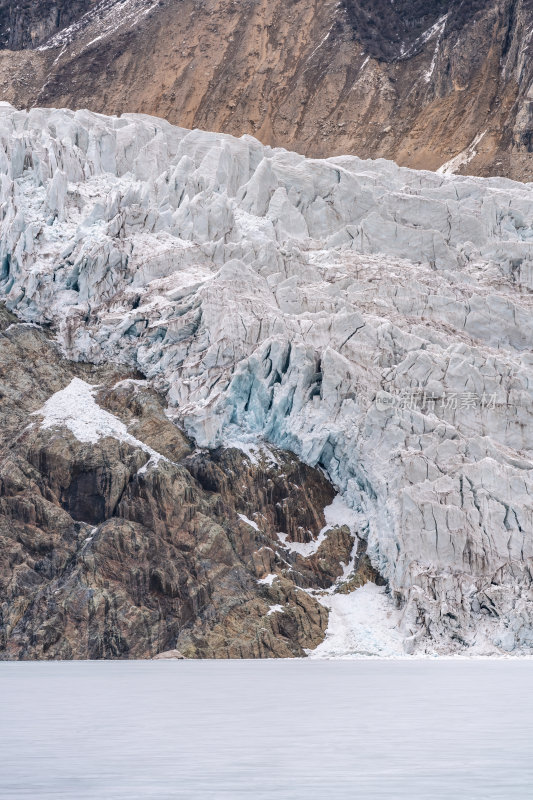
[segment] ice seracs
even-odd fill
[[[238,441],[251,451],[267,442],[295,451],[305,462],[322,467],[337,486],[367,541],[373,563],[386,579],[401,611],[398,625],[411,650],[478,647],[481,628],[486,646],[525,651],[533,649],[533,525],[532,392],[533,186],[502,179],[477,179],[406,170],[386,161],[367,162],[348,156],[318,161],[260,145],[256,140],[175,128],[162,120],[134,114],[113,118],[88,113],[37,109],[26,112],[0,107],[0,287],[8,306],[26,321],[52,324],[66,353],[75,359],[119,359],[139,369],[168,397],[170,412],[203,447]]]

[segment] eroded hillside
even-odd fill
[[[391,3],[350,0],[336,2],[253,0],[103,0],[99,3],[51,3],[3,4],[1,40],[8,49],[0,52],[0,87],[3,98],[18,106],[84,107],[111,114],[132,111],[154,114],[186,127],[253,135],[266,144],[281,145],[315,157],[346,154],[392,158],[402,165],[483,175],[502,175],[529,181],[533,174],[533,0],[477,0],[471,3],[448,0]]]

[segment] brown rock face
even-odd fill
[[[0,52],[0,83],[3,98],[21,107],[34,105],[83,107],[107,113],[142,112],[162,116],[179,125],[255,136],[265,143],[290,148],[314,157],[342,154],[392,158],[406,166],[434,169],[466,150],[461,172],[483,175],[497,174],[530,181],[533,175],[533,0],[432,0],[428,1],[345,0],[341,3],[300,0],[296,2],[213,0],[165,0],[151,4],[136,0],[103,0],[84,13],[87,3],[70,4],[67,16],[65,3],[45,4],[35,1],[25,4],[25,26],[38,31],[31,41],[49,49],[31,49],[28,37],[14,32],[5,10],[0,20],[4,45],[17,50]],[[50,17],[52,6],[62,14]]]
[[[302,464],[291,454],[274,451],[251,459],[238,450],[200,451],[167,419],[161,397],[118,367],[95,367],[66,361],[44,330],[17,322],[0,308],[0,390],[2,394],[0,437],[0,659],[81,658],[143,658],[178,650],[186,657],[283,657],[299,655],[322,641],[327,624],[327,611],[306,589],[330,587],[357,550],[351,581],[377,579],[365,563],[364,548],[344,526],[330,530],[312,555],[305,557],[283,545],[284,535],[288,542],[313,542],[325,524],[323,508],[333,500],[334,490],[321,473]],[[110,436],[80,442],[65,423],[45,428],[38,412],[50,396],[68,386],[74,377],[93,385],[96,404],[125,424],[128,434],[123,440]],[[146,446],[161,455],[155,463]]]

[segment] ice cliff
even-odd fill
[[[10,309],[29,322],[52,325],[67,356],[83,361],[119,360],[139,369],[168,397],[169,411],[203,447],[261,437],[324,469],[356,512],[374,564],[387,580],[401,610],[401,628],[407,651],[501,648],[506,651],[533,650],[533,355],[533,185],[506,180],[456,177],[398,168],[394,163],[346,157],[313,160],[242,137],[183,130],[142,114],[111,118],[89,113],[36,109],[24,113],[4,104],[0,109],[0,293]]]

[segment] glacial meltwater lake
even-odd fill
[[[121,800],[186,798],[190,800],[236,800],[240,798],[294,800],[356,798],[425,799],[533,798],[533,661],[529,660],[348,660],[0,663],[0,798]]]

